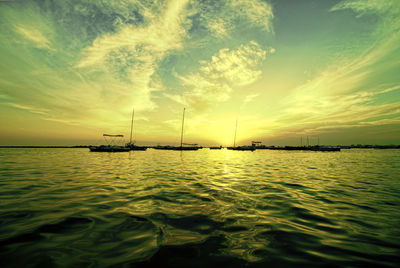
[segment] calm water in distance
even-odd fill
[[[53,267],[120,267],[266,267],[299,266],[306,267],[337,266],[356,267],[375,266],[400,267],[400,150],[349,149],[338,152],[303,152],[258,150],[254,152],[203,149],[198,151],[160,151],[152,149],[142,152],[108,153],[95,153],[85,149],[0,149],[0,267],[48,266]]]

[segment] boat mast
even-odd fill
[[[232,147],[235,147],[236,142],[236,138],[237,128],[238,120],[236,117],[236,125],[235,129],[234,142],[234,146]]]
[[[183,135],[184,121],[185,111],[185,107],[183,110],[182,128],[181,131],[181,143],[180,147],[182,147],[183,143]]]
[[[130,139],[130,144],[132,144],[132,140],[133,126],[134,112],[134,107],[133,109],[131,123]]]

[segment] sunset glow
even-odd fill
[[[129,135],[132,108],[135,108],[134,138],[138,144],[174,144],[179,143],[182,111],[186,106],[185,141],[207,145],[232,145],[236,118],[238,122],[237,140],[239,144],[248,144],[254,139],[270,145],[297,144],[302,136],[326,144],[349,144],[353,143],[398,144],[400,139],[400,1],[395,0],[272,1],[252,0],[203,1],[176,0],[166,1],[96,1],[33,1],[16,1],[0,1],[0,145],[57,144],[91,144],[101,139],[102,132]]]

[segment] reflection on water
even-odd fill
[[[397,266],[400,262],[400,150],[345,150],[333,153],[277,151],[262,150],[251,152],[205,149],[193,152],[161,151],[152,150],[123,153],[91,153],[86,149],[0,149],[0,265],[20,267],[28,265],[65,266],[109,266],[125,264],[148,267],[156,266],[185,267],[189,264],[195,267],[216,266],[264,266],[268,264],[284,266],[304,265],[309,266],[339,265],[344,266]]]

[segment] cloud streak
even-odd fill
[[[245,45],[240,45],[237,49],[233,50],[226,48],[220,50],[208,61],[201,61],[198,73],[181,76],[177,75],[184,87],[189,89],[181,95],[177,95],[165,94],[166,96],[187,106],[191,106],[198,111],[203,111],[213,104],[226,101],[230,98],[230,94],[234,88],[242,87],[250,84],[256,81],[261,76],[260,64],[265,60],[267,53],[257,42],[252,41]]]
[[[386,124],[394,124],[400,120],[400,85],[400,79],[396,76],[389,77],[385,75],[389,70],[400,69],[400,58],[398,52],[400,48],[400,36],[398,32],[400,24],[400,4],[396,1],[343,1],[333,7],[330,11],[339,12],[345,9],[350,9],[356,12],[359,17],[368,14],[377,16],[379,20],[375,29],[372,29],[371,38],[374,42],[356,55],[334,62],[317,76],[296,88],[280,102],[280,113],[275,115],[272,129],[272,135],[282,136],[302,133],[309,135],[331,132],[341,129],[359,128],[369,126],[382,126]]]
[[[15,27],[15,31],[28,40],[33,42],[34,43],[36,47],[41,48],[47,49],[51,49],[51,45],[49,40],[37,29],[36,28],[19,25],[18,25],[16,26]]]
[[[256,27],[265,32],[271,32],[273,28],[272,23],[274,16],[272,8],[270,4],[266,2],[258,0],[230,0],[226,1],[191,1],[191,13],[198,17],[197,23],[200,24],[196,27],[206,29],[215,37],[222,39],[228,37],[238,28],[245,28],[250,29]]]

